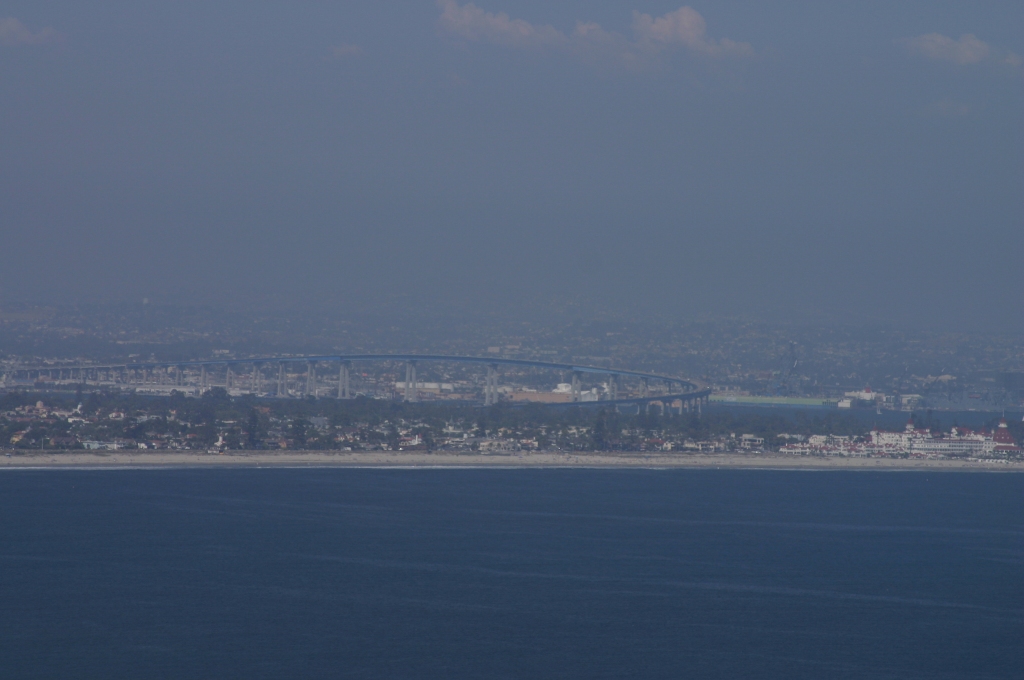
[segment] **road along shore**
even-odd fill
[[[231,451],[222,453],[193,451],[122,451],[96,452],[66,451],[18,451],[0,457],[0,469],[57,468],[277,467],[385,467],[580,468],[739,468],[825,470],[898,470],[1024,472],[1024,462],[951,460],[947,459],[912,459],[821,457],[763,454],[711,454],[620,452],[540,452],[486,455],[473,453],[433,452],[259,451]]]

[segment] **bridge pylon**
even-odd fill
[[[412,360],[406,362],[406,374],[404,396],[406,402],[415,402],[417,398],[416,362]]]

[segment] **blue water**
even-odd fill
[[[1024,678],[1024,474],[725,471],[223,469],[219,470],[4,471],[0,479],[0,678],[806,678]]]

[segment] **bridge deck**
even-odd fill
[[[648,395],[596,402],[607,405],[619,403],[623,404],[654,401],[703,398],[709,395],[710,391],[687,379],[645,372],[568,363],[497,357],[421,354],[334,354],[306,356],[269,356],[242,358],[182,361],[128,362],[123,363],[81,364],[54,366],[25,366],[14,368],[15,373],[36,371],[75,370],[105,370],[120,369],[141,370],[173,367],[177,368],[294,363],[340,363],[398,361],[407,362],[465,363],[493,366],[508,366],[593,374],[659,381],[689,389],[689,391],[667,395]],[[592,402],[569,402],[576,405],[586,405]]]

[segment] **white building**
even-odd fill
[[[908,422],[904,432],[890,432],[875,430],[871,431],[871,447],[878,453],[891,453],[924,457],[968,457],[991,456],[995,451],[1008,432],[1003,421],[997,434],[984,431],[974,431],[964,428],[954,427],[948,435],[936,435],[927,429],[915,429],[912,422]],[[996,441],[996,434],[1000,436],[1000,441]],[[1011,442],[1010,448],[1016,444]]]

